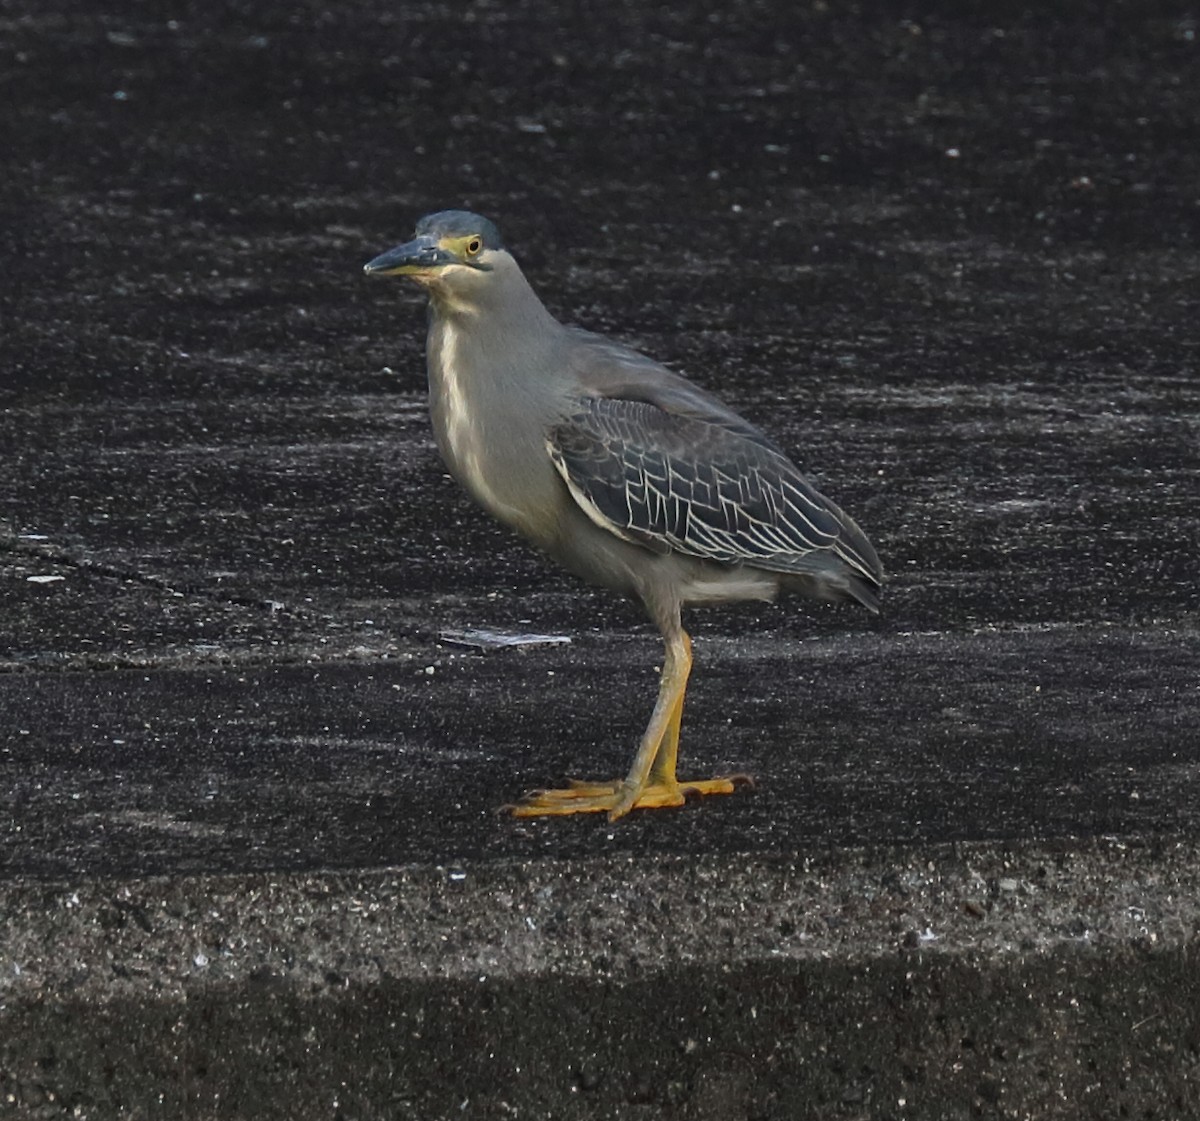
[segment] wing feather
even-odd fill
[[[547,449],[574,498],[594,522],[621,537],[660,552],[672,551],[725,563],[748,563],[773,571],[812,572],[843,564],[875,585],[881,576],[873,550],[852,521],[815,489],[786,457],[747,426],[743,431],[693,415],[679,415],[644,400],[591,396],[579,398],[568,416],[548,433]]]

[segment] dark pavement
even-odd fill
[[[1200,1017],[1197,984],[1200,468],[1200,23],[1188,8],[1099,5],[1002,21],[949,5],[876,16],[829,6],[547,11],[527,4],[111,8],[63,0],[29,11],[0,3],[0,597],[0,1115],[43,1117],[1183,1117],[1200,1114]],[[462,204],[493,217],[553,312],[631,342],[691,375],[766,428],[871,535],[889,572],[882,616],[794,601],[693,612],[696,657],[680,772],[751,771],[756,788],[670,813],[516,823],[494,810],[531,786],[623,772],[654,697],[659,640],[639,613],[558,573],[471,506],[440,469],[424,413],[423,312],[416,292],[363,279],[360,266],[430,210]],[[445,637],[478,628],[571,640],[480,652]]]

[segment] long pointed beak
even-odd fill
[[[364,267],[364,272],[369,275],[385,276],[402,275],[417,275],[431,272],[457,261],[451,253],[439,247],[431,237],[420,237],[409,242],[393,248],[372,259]]]

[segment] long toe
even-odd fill
[[[701,796],[733,793],[740,784],[752,788],[755,784],[752,776],[742,773],[737,773],[705,780],[682,781],[677,784],[686,796],[696,795]]]
[[[516,817],[561,816],[573,814],[606,812],[614,820],[634,809],[650,809],[683,805],[688,797],[733,793],[738,785],[751,783],[749,776],[737,774],[704,780],[695,780],[678,783],[651,782],[638,791],[631,790],[623,781],[599,782],[571,781],[570,785],[564,788],[534,791],[520,803],[506,807]]]
[[[519,803],[507,807],[515,817],[558,816],[585,813],[610,812],[618,799],[621,782],[595,783],[572,782],[568,788],[538,790],[530,793]]]

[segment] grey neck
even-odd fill
[[[491,345],[501,348],[515,345],[532,347],[555,340],[564,329],[545,307],[511,256],[501,252],[489,272],[480,274],[477,283],[458,291],[435,288],[431,290],[431,311],[435,319],[450,320],[458,330],[485,332]]]

